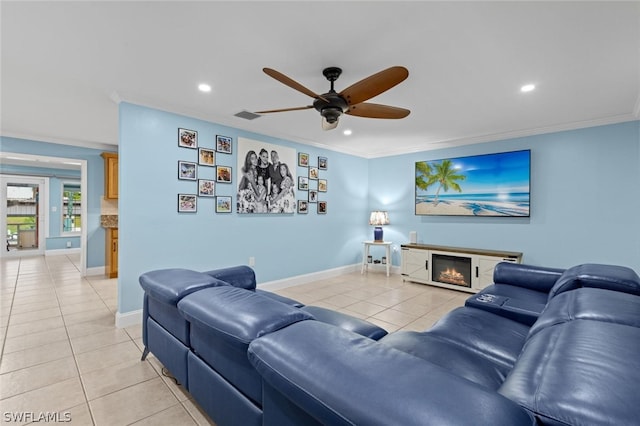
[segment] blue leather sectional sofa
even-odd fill
[[[296,301],[256,289],[254,271],[243,266],[201,273],[182,269],[152,271],[139,277],[145,293],[143,335],[146,356],[149,350],[170,370],[218,425],[463,425],[628,425],[640,423],[640,279],[634,271],[620,266],[585,264],[564,270],[501,262],[494,272],[494,284],[468,299],[465,306],[452,310],[426,332],[400,331],[389,334],[371,323],[323,308],[304,306]]]

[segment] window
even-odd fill
[[[62,210],[61,214],[62,218],[62,233],[77,233],[81,232],[81,212],[82,200],[79,182],[63,182],[62,187]]]

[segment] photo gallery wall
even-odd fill
[[[328,179],[324,174],[328,167],[328,157],[317,156],[317,163],[313,162],[309,154],[300,152],[296,154],[295,149],[248,139],[240,138],[237,147],[236,180],[236,212],[240,214],[307,214],[314,204],[317,214],[327,214],[327,201],[321,199],[328,190]],[[192,151],[195,158],[178,160],[178,179],[195,182],[194,192],[186,193],[178,193],[177,208],[178,213],[198,213],[198,198],[213,198],[215,202],[215,213],[233,213],[233,196],[217,195],[217,185],[233,184],[233,167],[224,163],[230,163],[233,150],[233,138],[217,134],[210,148],[205,143],[199,144],[197,131],[183,128],[178,128],[178,146]],[[299,167],[306,171],[302,174],[296,173]]]

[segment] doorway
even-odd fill
[[[4,243],[3,254],[11,256],[28,256],[44,254],[45,246],[45,201],[46,195],[44,190],[45,184],[45,178],[13,176],[1,176],[0,181],[1,185],[0,196],[0,203],[3,207],[0,222],[0,228],[6,237]]]
[[[80,170],[80,194],[87,194],[88,186],[87,160],[72,158],[55,157],[29,154],[24,153],[0,152],[0,163],[10,166],[18,166],[37,167],[49,169],[65,169]],[[41,254],[46,254],[46,242],[48,222],[48,184],[44,183],[39,190],[40,215],[39,230],[39,249],[43,250]],[[82,202],[81,206],[80,229],[80,250],[81,254],[80,267],[82,276],[87,276],[87,243],[88,237],[87,224],[88,211],[87,202]],[[0,190],[0,231],[8,235],[5,210],[7,205],[5,184],[3,180]],[[13,172],[13,175],[7,174],[0,175],[2,179],[10,179],[16,177],[20,179],[37,179],[47,183],[47,176],[35,175],[31,173],[22,174]],[[20,255],[27,252],[23,251],[7,252],[6,245],[0,248],[0,257],[12,255]],[[32,255],[38,254],[32,251]]]

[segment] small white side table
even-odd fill
[[[362,262],[361,274],[364,274],[365,268],[368,272],[368,264],[367,260],[369,255],[369,251],[371,246],[384,246],[386,251],[386,270],[387,278],[390,274],[391,256],[391,248],[392,242],[388,241],[379,242],[373,241],[363,241],[364,249],[363,257]]]

